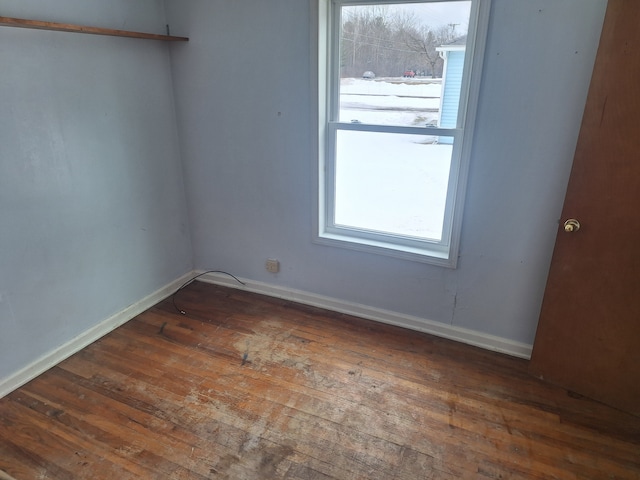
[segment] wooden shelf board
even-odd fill
[[[5,17],[0,16],[0,26],[4,26],[24,28],[89,34],[98,35],[116,36],[134,38],[168,41],[188,41],[189,37],[184,37],[146,33],[112,29],[61,23]]]

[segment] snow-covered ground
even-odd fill
[[[440,102],[441,83],[440,79],[419,79],[389,78],[370,80],[345,78],[340,81],[340,121],[348,122],[353,121],[390,125],[423,125],[436,120]]]
[[[451,145],[433,143],[436,138],[427,136],[351,131],[340,130],[338,135],[336,167],[336,203],[335,219],[337,224],[365,229],[436,240],[441,238],[452,149]],[[341,99],[340,120],[390,125],[424,125],[436,121],[441,85],[429,79],[392,79],[343,79],[341,83]]]
[[[377,79],[341,78],[341,93],[345,94],[354,93],[363,93],[389,95],[415,96],[432,97],[439,97],[441,89],[441,79],[433,79],[425,77],[403,78],[405,77],[382,77]]]

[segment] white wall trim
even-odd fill
[[[276,285],[240,278],[245,285],[241,285],[231,278],[223,274],[207,273],[198,278],[202,281],[266,295],[346,314],[426,333],[486,349],[526,359],[530,358],[532,349],[531,345],[467,329],[364,305]],[[49,352],[17,372],[0,381],[0,399],[8,394],[138,315],[173,294],[178,288],[203,271],[194,271],[184,275],[82,333],[61,346]]]
[[[47,353],[22,369],[0,381],[0,399],[8,394],[87,346],[171,295],[185,282],[194,276],[194,272],[189,272],[140,300],[85,331],[61,346]]]
[[[527,359],[531,358],[532,345],[472,330],[399,313],[289,288],[261,282],[240,278],[244,286],[224,274],[208,273],[198,278],[202,281],[270,296],[359,317],[426,333],[493,351]],[[202,274],[203,270],[196,273]]]

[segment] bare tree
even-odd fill
[[[404,31],[404,42],[406,47],[411,51],[419,53],[425,63],[429,65],[432,78],[435,78],[439,65],[442,61],[436,49],[439,43],[434,33],[429,26],[420,26],[422,27],[408,29]]]
[[[369,70],[373,71],[379,76],[398,76],[407,69],[429,72],[433,78],[442,75],[443,62],[435,48],[453,40],[456,24],[445,25],[435,29],[421,23],[415,14],[405,11],[394,11],[384,6],[348,6],[343,8],[341,44],[341,76],[348,77],[359,76]]]

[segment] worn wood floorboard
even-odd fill
[[[640,419],[534,379],[527,374],[527,362],[423,334],[242,291],[195,282],[175,296],[186,315],[179,314],[168,299],[63,362],[0,401],[0,472],[16,479],[286,479],[309,480],[351,479],[396,480],[431,479],[640,479]]]

